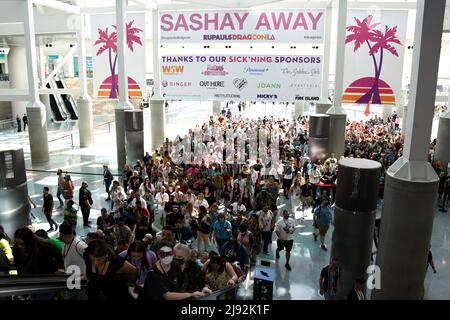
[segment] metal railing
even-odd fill
[[[16,127],[16,120],[11,118],[12,119],[8,119],[0,120],[0,130],[8,129],[12,129],[12,128]]]
[[[52,142],[57,141],[70,137],[71,141],[71,147],[74,147],[74,142],[73,137],[75,134],[79,134],[79,130],[77,129],[78,130],[74,130],[69,133],[54,139],[48,141],[49,143]],[[108,127],[108,133],[112,132],[111,131],[111,123],[114,123],[115,121],[116,120],[112,120],[105,123],[104,123],[94,126],[94,128],[98,128],[107,125]]]
[[[9,276],[11,275],[0,276],[0,298],[4,298],[11,297],[29,295],[38,295],[43,294],[56,293],[69,290],[67,285],[67,281],[70,275],[63,274],[59,275],[19,275]],[[86,288],[86,282],[81,280],[80,289]]]

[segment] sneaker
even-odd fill
[[[279,259],[280,257],[279,251],[277,249],[276,254],[276,259]]]
[[[315,233],[313,233],[314,239],[314,241],[317,241],[317,234]]]
[[[287,263],[286,265],[285,263],[285,268],[290,271],[291,271],[291,266]]]
[[[324,249],[322,250],[327,251],[327,247],[325,245],[321,245],[321,249]]]

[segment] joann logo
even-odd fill
[[[203,70],[202,75],[211,76],[224,76],[228,74],[228,72],[224,70],[224,66],[214,65],[208,65],[206,71],[204,71]]]
[[[162,66],[163,74],[172,74],[170,75],[177,74],[183,74],[184,72],[184,66],[181,65],[177,66],[172,66],[164,65],[166,66]]]
[[[247,84],[249,82],[244,78],[235,78],[233,81],[234,86],[239,90],[241,91]]]
[[[199,84],[202,87],[215,88],[220,87],[224,87],[224,81],[200,81]]]
[[[258,94],[257,97],[257,99],[277,99],[277,95],[275,94]]]

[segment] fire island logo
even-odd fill
[[[228,74],[228,72],[224,70],[224,66],[214,65],[208,65],[206,70],[202,72],[203,75],[208,76],[224,76]]]

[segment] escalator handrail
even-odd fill
[[[226,286],[226,287],[219,290],[215,291],[210,295],[204,297],[198,298],[193,298],[190,300],[217,300],[218,297],[226,294],[232,291],[235,291],[235,295],[242,283],[240,281],[232,286]]]
[[[0,276],[0,297],[8,297],[21,295],[38,294],[50,293],[59,291],[70,290],[67,285],[67,281],[70,275],[62,274],[54,275],[12,275]],[[87,282],[82,280],[80,284],[80,289],[86,288]]]

